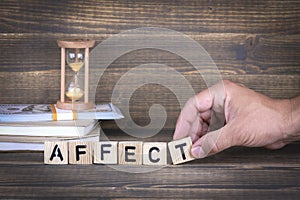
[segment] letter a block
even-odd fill
[[[103,142],[98,142],[94,144],[94,163],[109,164],[118,164],[118,142],[105,141]]]
[[[195,159],[190,153],[191,148],[192,144],[192,141],[190,137],[188,137],[182,139],[170,142],[168,144],[169,149],[173,164],[178,164],[190,161]]]
[[[143,145],[143,164],[146,165],[167,165],[167,143],[163,142],[145,142]]]
[[[44,146],[44,163],[47,164],[68,164],[68,144],[67,142],[55,141],[45,141]]]
[[[118,150],[119,154],[119,164],[132,165],[142,165],[142,154],[143,142],[137,142],[131,141],[133,142],[119,142]]]
[[[92,157],[93,159],[93,147],[92,149],[93,143],[91,142],[87,142],[77,141],[75,142],[69,142],[69,163],[72,164],[92,164],[93,162]]]

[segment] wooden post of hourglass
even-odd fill
[[[88,103],[89,99],[88,94],[89,96],[89,48],[85,48],[85,69],[84,88],[85,88],[84,91],[84,103]]]
[[[63,46],[61,49],[61,95],[60,99],[61,97],[61,102],[64,103],[65,101],[65,49]]]
[[[92,40],[60,40],[58,41],[57,42],[59,47],[61,47],[61,89],[60,100],[57,101],[57,107],[61,109],[74,110],[83,110],[90,109],[94,107],[94,103],[89,101],[89,48],[93,47],[96,41]],[[66,94],[65,79],[66,81],[65,75],[66,53],[66,49],[75,49],[75,52],[76,52],[80,49],[84,49],[84,96],[83,101],[77,98],[77,100],[74,95],[77,90],[75,89],[79,89],[81,88],[76,88],[78,83],[78,78],[76,73],[78,73],[79,69],[75,71],[73,67],[72,68],[75,73],[75,84],[73,92],[73,96],[70,97],[68,92],[69,101],[65,98]],[[77,53],[75,53],[75,56],[77,60]]]

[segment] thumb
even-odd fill
[[[191,149],[191,154],[196,158],[203,158],[220,152],[234,145],[233,144],[233,143],[231,131],[229,130],[229,126],[225,126],[219,129],[208,133],[203,136],[196,141],[193,145]]]

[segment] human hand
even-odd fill
[[[277,99],[273,99],[240,85],[228,81],[224,81],[192,97],[186,104],[181,112],[176,125],[176,129],[173,136],[174,140],[180,139],[191,135],[193,143],[191,151],[192,155],[197,158],[202,158],[219,152],[233,146],[262,147],[273,149],[278,149],[293,141],[299,139],[300,127],[300,96],[292,100],[288,99],[281,100]],[[221,129],[219,126],[217,130],[210,130],[214,125],[214,116],[220,117],[221,114],[225,117]]]

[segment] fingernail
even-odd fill
[[[206,155],[202,148],[203,147],[197,146],[195,148],[194,146],[191,150],[191,154],[196,158],[202,158],[206,157]]]

